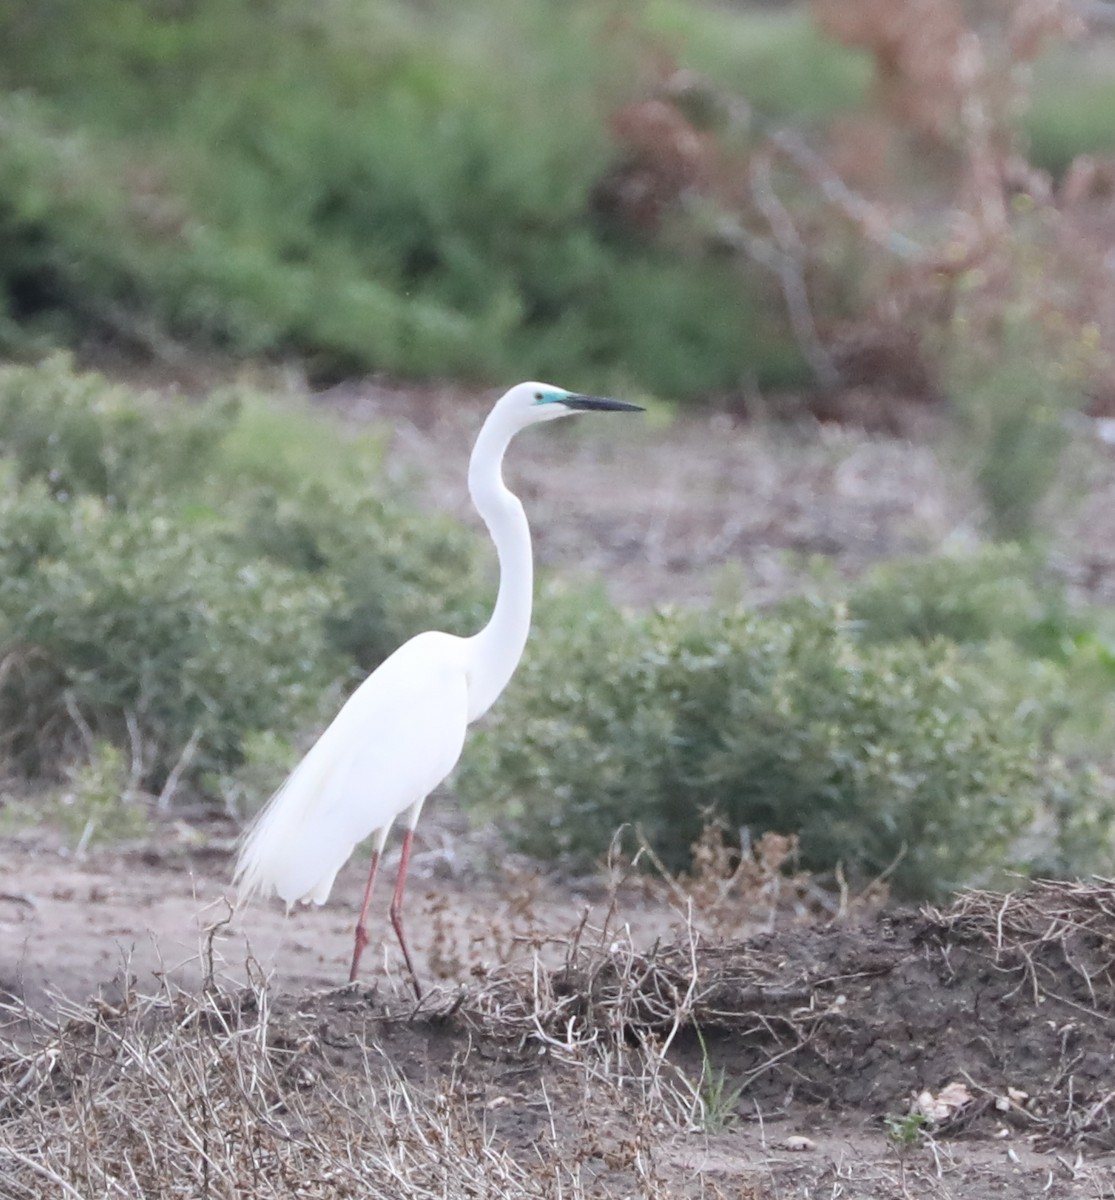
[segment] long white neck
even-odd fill
[[[493,613],[486,626],[470,640],[471,658],[469,697],[469,721],[475,720],[486,712],[507,685],[523,654],[531,621],[533,590],[533,570],[530,531],[522,504],[503,482],[501,466],[507,446],[519,427],[497,412],[492,412],[482,428],[470,459],[468,480],[471,498],[489,531],[497,550],[500,572],[499,590]]]

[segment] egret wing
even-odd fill
[[[274,891],[288,903],[307,898],[323,904],[335,875],[360,841],[379,830],[386,830],[399,815],[420,802],[449,774],[459,759],[467,725],[467,675],[462,641],[444,634],[426,633],[405,644],[364,681],[266,807],[246,837],[235,875],[242,895]]]

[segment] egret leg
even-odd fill
[[[355,930],[353,955],[349,978],[349,982],[356,982],[360,959],[369,938],[366,927],[366,921],[381,855],[381,849],[377,847],[373,850],[369,874],[364,893],[362,905]]]
[[[408,828],[405,833],[401,849],[401,855],[398,876],[390,910],[390,919],[398,939],[417,999],[421,1002],[422,992],[412,962],[404,934],[402,919],[402,907],[405,882],[412,846],[414,833],[413,829]]]

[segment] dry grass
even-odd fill
[[[155,995],[136,992],[125,963],[123,995],[79,1004],[61,999],[53,1017],[12,1002],[0,1007],[5,1022],[0,1047],[0,1176],[4,1200],[111,1197],[306,1197],[399,1200],[570,1200],[627,1195],[631,1186],[652,1200],[669,1200],[675,1195],[655,1172],[648,1122],[619,1138],[584,1124],[572,1130],[544,1080],[530,1101],[538,1126],[529,1154],[498,1128],[504,1110],[523,1099],[477,1086],[476,1051],[470,1038],[457,1038],[452,1061],[437,1071],[405,1047],[414,1013],[374,1013],[377,993],[350,987],[285,999],[278,1012],[258,965],[250,961],[248,988],[223,988],[215,978],[212,929],[206,950],[207,985],[192,993],[166,981]],[[460,1001],[440,995],[430,1025],[443,1029]],[[614,1191],[609,1176],[623,1180],[622,1191]]]
[[[785,928],[806,918],[837,920],[875,910],[886,897],[876,886],[853,898],[843,891],[837,900],[822,892],[805,872],[786,872],[796,854],[796,839],[768,833],[756,843],[732,847],[718,824],[709,823],[694,848],[692,872],[674,877],[657,859],[645,839],[633,863],[609,863],[612,901],[599,928],[584,918],[570,937],[533,945],[528,969],[521,958],[505,960],[473,995],[459,1001],[461,1018],[480,1036],[541,1045],[550,1058],[577,1071],[584,1080],[612,1096],[617,1103],[678,1131],[708,1130],[720,1125],[725,1103],[776,1064],[808,1044],[813,1027],[838,1011],[803,978],[788,981],[779,953],[764,953],[728,939],[742,930]],[[655,872],[642,877],[643,886],[676,905],[680,920],[675,941],[639,951],[627,927],[616,921],[617,897],[643,856],[651,858]],[[741,1040],[757,1037],[772,1044],[769,1054],[728,1090],[709,1058],[701,1031],[729,1029]],[[682,1031],[695,1031],[701,1049],[699,1070],[691,1072],[671,1054]]]
[[[948,1137],[992,1137],[1000,1124],[1028,1147],[1051,1150],[1048,1196],[1067,1195],[1053,1177],[1058,1157],[1111,1144],[1115,1092],[1093,1086],[1104,1070],[1082,1060],[1110,1055],[1115,952],[1115,882],[1042,884],[1015,894],[967,893],[948,909],[831,920],[825,927],[778,929],[745,942],[714,941],[690,918],[674,942],[639,950],[613,908],[598,928],[585,923],[561,946],[536,946],[463,992],[437,992],[415,1012],[401,999],[358,987],[277,997],[252,962],[249,987],[232,987],[215,978],[213,932],[201,955],[207,984],[187,993],[164,977],[154,994],[140,994],[132,983],[82,1005],[62,1000],[52,1016],[9,1003],[0,1044],[0,1192],[6,1200],[119,1197],[337,1197],[541,1200],[744,1196],[903,1195],[915,1177],[935,1183],[923,1195],[989,1196],[1001,1185],[993,1164],[966,1168]],[[814,1111],[786,1099],[795,1087],[829,1084],[849,1120],[863,1077],[873,1070],[892,1087],[855,1121],[876,1123],[870,1151],[829,1159],[780,1153],[763,1123]],[[939,1089],[947,1078],[964,1078],[973,1101],[915,1146],[900,1152],[887,1144],[880,1123],[905,1088],[911,1030],[926,1023],[918,1084]],[[1021,1060],[1011,1057],[1021,1022],[1038,1050],[1024,1091],[993,1077],[995,1060],[1017,1081]],[[979,995],[971,1030],[952,1039],[960,1058],[940,1057],[956,1016]],[[729,876],[763,895],[762,849]],[[848,1041],[882,1049],[858,1071],[847,1068]],[[971,1056],[972,1036],[989,1029],[999,1059]],[[726,897],[707,880],[695,890],[717,912]],[[979,1183],[956,1192],[941,1179]],[[1045,1038],[1041,1016],[1063,1031]]]
[[[461,1008],[462,1017],[479,1034],[543,1046],[550,1058],[581,1073],[584,1079],[613,1097],[616,1105],[644,1114],[677,1131],[709,1130],[719,1124],[727,1095],[745,1092],[758,1077],[806,1046],[818,1024],[840,1013],[840,1006],[822,997],[804,979],[787,981],[778,956],[734,945],[704,946],[692,921],[678,943],[638,952],[625,930],[614,935],[584,926],[568,945],[565,966],[545,971],[537,957],[530,972],[513,963],[495,974]],[[729,1030],[740,1040],[758,1039],[769,1046],[760,1063],[732,1083],[728,1093],[705,1049],[702,1031]],[[701,1048],[699,1067],[694,1072],[672,1053],[682,1032],[696,1032]]]
[[[57,1022],[15,1007],[7,1009],[11,1035],[0,1061],[5,1095],[0,1132],[0,1170],[8,1197],[181,1197],[432,1198],[567,1198],[614,1194],[587,1177],[582,1164],[548,1152],[544,1137],[533,1161],[512,1155],[455,1071],[430,1091],[408,1080],[373,1039],[364,1046],[359,1066],[331,1066],[309,1012],[276,1018],[263,985],[238,993],[129,995],[123,1004],[71,1008]],[[628,1165],[648,1196],[668,1198],[645,1158],[636,1151]]]

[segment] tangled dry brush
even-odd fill
[[[967,893],[948,909],[855,917],[706,946],[691,922],[676,942],[639,952],[625,935],[583,927],[567,942],[564,964],[544,968],[537,954],[503,966],[473,989],[437,993],[417,1013],[371,988],[275,997],[257,972],[248,988],[209,984],[190,993],[165,980],[154,994],[142,995],[126,982],[114,997],[60,1006],[50,1017],[9,1002],[0,1065],[0,1173],[11,1198],[96,1197],[571,1197],[717,1195],[713,1183],[694,1193],[661,1159],[671,1140],[799,1105],[881,1117],[911,1108],[926,1088],[962,1080],[964,1100],[934,1132],[938,1137],[1007,1128],[1036,1146],[1110,1150],[1115,1144],[1111,1023],[1115,1018],[1115,882],[1043,884],[1015,894]]]

